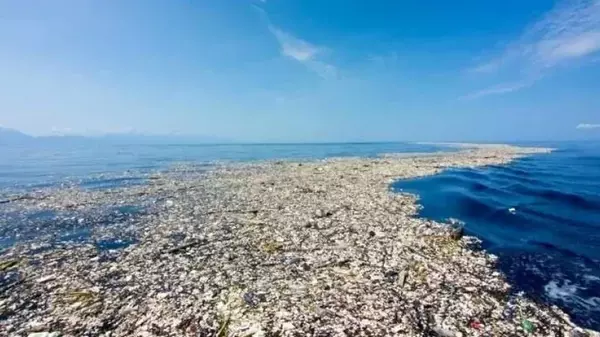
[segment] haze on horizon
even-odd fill
[[[416,1],[383,1],[249,0],[239,1],[81,0],[33,1],[0,0],[0,125],[34,135],[127,133],[161,135],[175,134],[198,135],[241,142],[426,141],[460,140],[465,141],[571,140],[600,139],[600,0],[544,0],[496,2],[469,1],[429,4]]]

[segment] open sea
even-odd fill
[[[482,247],[499,257],[499,266],[506,275],[516,291],[522,291],[545,302],[557,305],[569,312],[578,324],[600,331],[600,142],[566,142],[559,143],[523,144],[557,148],[555,152],[523,158],[504,166],[492,166],[473,169],[453,169],[434,176],[398,181],[390,187],[393,191],[419,194],[422,207],[420,216],[437,220],[457,219],[464,222],[467,233],[482,239]],[[144,183],[147,174],[180,163],[210,164],[217,162],[246,161],[272,159],[316,159],[345,156],[376,156],[383,153],[414,153],[456,150],[439,146],[406,143],[306,144],[232,145],[115,145],[86,143],[69,145],[43,144],[32,144],[21,146],[0,145],[0,195],[68,184],[94,189],[110,188]],[[15,242],[15,238],[3,238],[0,227],[0,249]],[[41,223],[52,224],[54,216],[41,214]],[[101,221],[120,221],[112,215]]]
[[[138,181],[146,173],[167,168],[179,163],[211,164],[217,162],[224,162],[287,159],[319,159],[331,157],[346,157],[350,156],[373,157],[383,153],[415,153],[453,150],[448,148],[432,145],[409,143],[359,143],[337,144],[250,144],[238,145],[234,144],[220,145],[116,145],[86,142],[85,144],[31,144],[20,146],[9,146],[0,144],[0,190],[17,190],[46,187],[66,182],[98,187],[114,187]]]

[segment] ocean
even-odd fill
[[[505,273],[516,292],[522,291],[545,302],[557,305],[567,311],[578,324],[600,331],[600,142],[590,143],[565,142],[536,144],[556,148],[554,152],[519,159],[508,165],[446,170],[438,175],[397,182],[392,186],[393,191],[417,194],[423,207],[419,216],[437,220],[456,219],[465,223],[466,233],[482,239],[482,248],[498,256],[500,269]]]
[[[135,242],[135,238],[124,235],[117,239],[112,238],[100,241],[92,237],[95,229],[132,222],[153,211],[152,200],[142,204],[111,204],[96,208],[92,211],[66,210],[58,211],[45,209],[37,210],[11,209],[11,203],[2,202],[21,193],[67,187],[77,187],[87,191],[101,191],[114,188],[133,186],[146,183],[149,176],[154,173],[184,164],[193,164],[195,170],[208,169],[218,163],[289,159],[316,159],[353,156],[374,157],[382,153],[414,153],[457,150],[451,148],[432,145],[405,143],[298,144],[194,145],[120,145],[89,141],[81,143],[69,142],[59,142],[42,143],[38,141],[16,146],[0,145],[0,251],[17,243],[42,241],[44,245],[67,247],[72,244],[89,243],[100,249],[122,248]]]
[[[500,269],[506,274],[516,293],[522,291],[545,302],[557,305],[570,313],[576,323],[600,331],[600,143],[557,143],[523,144],[557,148],[554,152],[519,159],[508,165],[448,170],[434,176],[398,181],[391,186],[392,191],[418,194],[423,208],[418,216],[439,220],[456,219],[464,222],[467,233],[482,239],[482,248],[498,256]],[[383,153],[415,153],[456,150],[441,146],[407,143],[303,144],[209,145],[165,145],[55,144],[35,144],[19,146],[0,145],[0,196],[43,188],[75,185],[85,189],[104,189],[145,183],[148,174],[182,163],[204,164],[208,169],[213,163],[278,159],[315,159],[350,156],[374,157]],[[41,212],[31,215],[4,214],[0,204],[0,227],[11,224],[9,229],[0,228],[0,249],[16,242],[72,226],[76,218]],[[111,223],[123,221],[140,211],[135,204],[94,215],[95,221]],[[101,243],[105,248],[112,249],[133,243],[124,237],[122,241]],[[75,241],[85,237],[86,233],[69,232],[60,237]],[[19,233],[18,221],[29,222],[35,230]]]
[[[446,147],[432,145],[411,143],[352,143],[342,144],[338,143],[308,144],[262,144],[188,145],[118,145],[86,142],[85,144],[42,144],[38,143],[19,146],[0,145],[0,192],[10,190],[24,190],[45,187],[67,183],[99,187],[114,187],[136,182],[146,173],[167,168],[178,163],[197,163],[209,165],[216,162],[246,161],[284,159],[319,159],[331,157],[346,157],[350,156],[373,157],[383,153],[415,153],[453,150]]]

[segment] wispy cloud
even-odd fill
[[[593,124],[585,123],[581,123],[576,126],[576,129],[598,129],[600,128],[600,124]]]
[[[593,61],[593,55],[600,51],[600,0],[564,0],[533,24],[527,28],[519,38],[511,43],[496,57],[471,69],[474,73],[499,74],[514,74],[515,77],[526,78],[530,85],[520,87],[520,89],[530,86],[534,82],[542,78],[544,74],[558,67],[568,66],[576,62],[582,62]],[[481,96],[511,92],[516,90],[496,90],[490,89],[479,91]]]
[[[292,58],[300,62],[305,62],[314,59],[316,55],[320,52],[319,48],[303,40],[297,38],[277,28],[270,26],[270,30],[274,35],[278,41],[281,47],[281,51],[284,55]]]
[[[316,45],[293,35],[272,24],[265,9],[260,6],[252,4],[252,7],[257,11],[261,18],[267,25],[269,30],[273,35],[279,44],[281,54],[284,56],[301,63],[308,69],[314,72],[319,76],[323,78],[331,78],[337,76],[337,68],[333,65],[325,61],[324,58],[331,49],[325,47]],[[259,0],[264,3],[267,0]]]
[[[492,95],[503,94],[513,92],[525,88],[530,87],[534,83],[531,81],[521,81],[523,82],[507,83],[503,84],[470,93],[460,98],[466,100],[474,99],[485,96]]]
[[[325,54],[328,49],[326,48],[317,46],[294,36],[272,25],[269,25],[269,29],[280,45],[281,54],[305,65],[309,69],[324,78],[330,78],[336,75],[337,69],[332,65],[327,63],[320,59]]]

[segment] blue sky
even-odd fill
[[[555,140],[600,138],[600,0],[546,1],[439,1],[251,0],[160,1],[150,0],[58,0],[52,1],[0,0],[0,124],[36,135],[59,134],[97,134],[110,132],[169,133],[197,134],[239,141],[263,142],[420,140],[427,141],[458,140]]]

